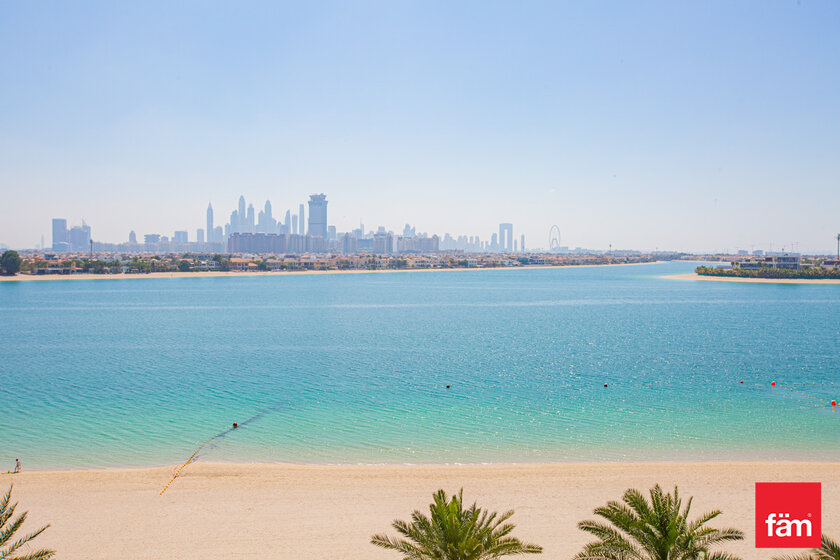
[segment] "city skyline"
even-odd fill
[[[101,252],[134,252],[143,251],[164,252],[192,251],[215,252],[336,252],[351,253],[370,251],[383,253],[448,251],[513,253],[526,251],[524,233],[515,238],[513,223],[499,223],[498,233],[453,236],[448,232],[442,234],[419,231],[406,222],[401,232],[379,225],[367,231],[363,223],[349,231],[340,231],[329,223],[327,208],[329,201],[324,193],[309,195],[308,221],[304,203],[299,204],[297,214],[291,214],[291,208],[287,209],[282,219],[274,219],[272,202],[268,199],[257,215],[253,205],[241,194],[227,223],[216,222],[216,211],[209,202],[205,213],[205,228],[196,228],[193,236],[186,230],[175,230],[172,236],[160,233],[141,232],[143,243],[134,228],[128,232],[128,240],[106,240],[93,238],[91,227],[83,221],[81,226],[68,226],[67,218],[53,218],[51,244],[42,243],[35,249],[60,253],[96,251]],[[251,238],[255,235],[286,237],[282,239]],[[310,238],[321,239],[325,242],[313,242]]]
[[[267,200],[259,214],[255,213],[253,202],[248,203],[244,195],[239,196],[235,209],[231,212],[229,221],[220,226],[215,217],[216,213],[211,201],[205,211],[205,228],[167,230],[173,232],[171,236],[166,233],[139,233],[147,242],[171,241],[181,247],[188,243],[214,243],[219,244],[206,250],[226,252],[228,239],[235,233],[292,234],[309,236],[309,226],[298,216],[305,216],[304,204],[300,203],[298,213],[292,215],[290,206],[283,219],[274,219],[271,200]],[[513,223],[498,223],[498,233],[492,231],[486,235],[471,233],[453,235],[449,232],[416,232],[417,228],[408,223],[401,229],[377,225],[375,229],[365,229],[361,219],[358,227],[343,232],[328,223],[324,216],[321,228],[316,236],[339,242],[342,235],[349,234],[358,238],[372,239],[375,234],[392,234],[396,237],[438,237],[441,243],[440,250],[459,250],[469,252],[551,252],[550,243],[525,246],[525,234],[518,231],[514,234]],[[132,228],[125,239],[101,239],[91,234],[91,226],[81,219],[81,225],[73,224],[66,218],[51,218],[52,243],[46,243],[47,236],[42,235],[40,244],[19,249],[52,250],[82,252],[89,250],[91,242],[100,245],[136,244],[138,233]],[[775,246],[771,243],[763,245],[752,244],[748,247],[737,246],[707,253],[756,254],[775,252],[802,252],[799,241]],[[561,251],[607,252],[611,250],[641,251],[634,247],[624,247],[609,245],[606,249],[590,248],[560,243]],[[309,195],[309,206],[328,203],[325,194]],[[805,252],[812,254],[834,254],[829,251]],[[670,252],[670,249],[657,247],[655,251]],[[831,240],[837,240],[840,234],[835,234]],[[56,249],[57,239],[61,248]]]
[[[93,225],[95,239],[124,239],[129,231],[191,231],[203,226],[200,206],[227,207],[233,192],[247,192],[250,200],[305,200],[313,191],[330,193],[336,229],[348,232],[361,219],[397,230],[407,223],[455,235],[494,231],[497,223],[519,223],[531,247],[547,246],[549,228],[558,224],[565,246],[701,252],[798,246],[801,252],[830,253],[838,230],[840,169],[834,164],[840,108],[835,101],[840,36],[834,32],[840,5],[828,2],[733,3],[723,1],[680,6],[668,2],[579,4],[536,2],[527,6],[500,3],[342,4],[281,5],[257,1],[242,9],[222,4],[125,4],[113,7],[9,4],[0,23],[0,106],[7,107],[0,132],[0,243],[17,248],[33,247],[50,234],[50,220],[56,216]]]

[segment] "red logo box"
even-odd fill
[[[756,482],[756,517],[755,521],[756,539],[756,548],[819,548],[821,536],[821,483],[778,483]]]

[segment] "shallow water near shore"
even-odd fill
[[[211,441],[199,454],[206,460],[317,463],[510,463],[585,461],[728,460],[839,460],[840,413],[827,403],[840,397],[840,286],[742,284],[672,280],[661,276],[692,272],[695,263],[665,263],[642,266],[386,274],[0,283],[0,337],[4,357],[0,364],[0,460],[41,469],[158,465],[184,462],[201,443],[239,422],[242,426]]]

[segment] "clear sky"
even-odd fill
[[[123,242],[130,232],[172,234],[173,230],[202,228],[208,200],[225,222],[241,194],[258,209],[270,198],[276,217],[320,191],[329,196],[329,222],[344,232],[363,223],[401,231],[406,221],[427,232],[490,236],[500,222],[512,222],[529,247],[547,247],[550,226],[557,223],[568,246],[690,250],[781,249],[833,252],[840,227],[840,1],[560,2],[513,1],[249,2],[27,2],[0,0],[0,244],[33,248],[43,234],[50,245],[50,218],[65,217],[72,225],[87,220],[96,241]]]

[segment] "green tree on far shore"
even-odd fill
[[[542,548],[536,545],[524,543],[510,535],[515,526],[507,521],[514,514],[512,510],[501,514],[485,511],[474,504],[465,510],[463,503],[463,490],[449,499],[442,489],[434,494],[428,517],[418,510],[413,511],[411,522],[395,520],[391,526],[404,538],[393,538],[383,534],[374,535],[370,541],[374,545],[401,553],[404,560],[488,560],[512,555],[542,553]]]
[[[44,549],[23,554],[16,552],[22,547],[34,539],[49,527],[48,525],[26,535],[21,536],[16,540],[12,540],[27,518],[28,512],[21,513],[17,518],[13,519],[17,503],[10,504],[11,494],[13,486],[10,486],[7,492],[0,500],[0,560],[46,560],[54,557],[55,551]]]
[[[22,261],[18,253],[12,250],[7,250],[0,257],[0,267],[2,274],[12,276],[20,271]]]
[[[695,269],[695,274],[706,276],[713,276],[747,278],[790,279],[840,279],[840,268],[824,268],[820,266],[804,266],[797,270],[790,269],[763,267],[759,269],[728,268],[724,269],[705,266],[700,266]]]
[[[712,548],[724,542],[743,540],[743,532],[734,528],[717,529],[708,527],[707,523],[721,514],[718,509],[705,513],[693,520],[688,520],[692,499],[688,499],[684,506],[676,487],[673,494],[663,492],[660,486],[656,484],[650,491],[650,501],[639,490],[629,489],[624,493],[623,502],[611,501],[593,511],[605,521],[582,521],[577,527],[595,536],[597,540],[586,545],[582,551],[575,556],[575,560],[738,560],[734,555],[721,551],[710,552]]]

